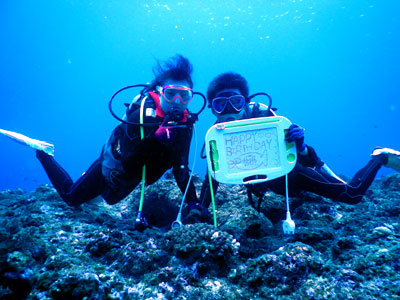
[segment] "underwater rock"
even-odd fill
[[[50,285],[48,294],[55,300],[76,299],[89,299],[98,300],[105,299],[105,295],[104,286],[96,274],[88,273],[83,273],[78,272],[74,273],[71,273],[61,278],[60,278]]]
[[[261,238],[271,234],[273,231],[273,226],[267,217],[261,213],[258,213],[256,210],[249,206],[239,206],[228,203],[221,206],[219,210],[218,219],[220,229],[229,233],[239,240],[243,237],[254,238]]]
[[[376,180],[362,201],[356,205],[343,204],[309,193],[301,193],[290,197],[290,206],[296,230],[294,235],[283,235],[282,225],[286,212],[285,197],[268,191],[263,198],[258,213],[256,200],[253,206],[248,202],[246,190],[242,186],[221,185],[216,196],[216,203],[218,227],[205,223],[197,223],[170,229],[170,225],[174,221],[183,196],[169,172],[165,178],[146,188],[143,212],[152,226],[141,232],[134,230],[141,189],[136,189],[125,199],[112,207],[99,198],[75,208],[66,205],[50,185],[41,186],[32,192],[6,190],[0,192],[0,299],[179,299],[380,299],[398,299],[400,293],[400,178],[398,174]],[[200,191],[201,179],[195,175],[196,190]]]
[[[0,296],[5,296],[0,299],[25,299],[30,293],[32,289],[32,282],[31,275],[32,271],[30,269],[29,272],[20,273],[14,272],[3,272],[0,276],[0,286],[6,287],[11,293],[7,293],[7,291],[2,292],[0,289]]]
[[[145,188],[145,193],[143,207],[143,215],[151,225],[161,228],[168,228],[176,219],[182,200],[182,194],[171,172],[169,171],[164,174],[164,179],[157,182]],[[130,212],[126,212],[125,216],[135,219],[139,205],[140,195],[140,187],[137,187],[127,198],[130,207],[135,208]],[[197,175],[193,175],[193,181],[197,190],[201,190],[201,178]],[[184,210],[186,206],[184,203]]]
[[[224,272],[230,261],[233,256],[238,254],[240,243],[232,236],[226,232],[217,229],[210,225],[202,223],[197,224],[190,224],[185,226],[174,228],[165,234],[165,242],[164,249],[173,255],[185,261],[185,264],[192,264],[197,263],[198,265],[199,272],[203,274],[208,272],[215,273]]]
[[[230,278],[235,282],[239,282],[243,283],[256,290],[259,286],[265,285],[271,288],[275,287],[279,285],[286,286],[293,288],[299,285],[308,278],[310,273],[320,275],[327,269],[324,265],[321,255],[309,246],[298,242],[282,247],[270,254],[266,254],[254,259],[250,259],[243,265],[239,269],[237,273]]]

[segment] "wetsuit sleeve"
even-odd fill
[[[299,163],[306,167],[321,167],[324,163],[318,156],[315,151],[312,147],[307,145],[307,153],[308,154],[304,155],[299,154],[297,158]]]
[[[211,202],[211,193],[209,180],[208,176],[208,169],[206,175],[204,182],[203,180],[203,182],[200,197],[200,204],[207,208],[210,206]],[[219,182],[218,182],[212,178],[212,184],[214,195],[216,194],[219,184]]]

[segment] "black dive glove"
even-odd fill
[[[301,127],[296,124],[292,124],[289,128],[289,129],[286,135],[285,140],[289,142],[295,142],[297,150],[297,152],[302,152],[306,149],[306,145],[304,142],[304,133],[305,129]]]
[[[210,216],[210,214],[207,208],[202,205],[198,202],[194,201],[190,201],[187,206],[184,212],[184,218],[183,222],[186,224],[190,224],[198,222],[207,222]]]
[[[160,126],[155,132],[154,134],[157,139],[158,140],[162,143],[169,143],[173,142],[176,138],[178,129],[176,127],[170,126]]]

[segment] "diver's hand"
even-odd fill
[[[177,129],[171,126],[165,126],[165,128],[162,124],[155,132],[154,134],[157,139],[161,142],[164,143],[172,142],[175,138],[177,134]]]
[[[207,208],[195,201],[190,201],[187,206],[184,212],[184,216],[185,216],[183,221],[185,224],[189,224],[199,222],[206,222],[209,218],[210,214]]]
[[[208,209],[198,202],[194,201],[190,201],[188,204],[188,207],[189,211],[194,210],[194,209],[199,211],[203,215],[207,215],[209,214]]]
[[[294,142],[296,145],[297,151],[300,152],[304,152],[306,148],[306,144],[304,142],[304,133],[305,129],[301,127],[296,124],[292,124],[289,128],[289,129],[286,135],[285,140],[289,142]]]
[[[135,221],[135,230],[139,230],[137,231],[142,232],[147,228],[150,227],[148,223],[146,218],[140,214],[139,214]]]

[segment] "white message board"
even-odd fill
[[[208,169],[214,179],[221,183],[238,184],[246,184],[262,182],[277,178],[283,176],[288,173],[294,168],[297,158],[295,144],[285,142],[285,135],[288,129],[291,124],[289,120],[280,116],[249,119],[216,124],[209,129],[206,135],[206,149]]]

